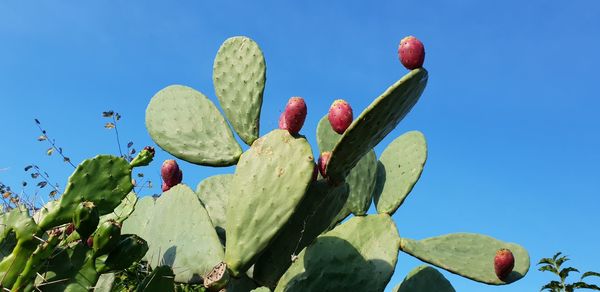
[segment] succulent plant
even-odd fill
[[[210,289],[224,288],[228,291],[339,291],[349,290],[383,291],[393,274],[399,250],[432,265],[479,282],[495,285],[509,284],[525,276],[529,268],[529,255],[523,247],[478,234],[458,233],[417,240],[400,236],[391,216],[404,202],[421,175],[427,156],[427,147],[424,135],[416,130],[400,135],[386,148],[378,159],[373,149],[394,129],[418,101],[427,84],[428,72],[421,63],[388,88],[347,126],[348,111],[344,110],[344,121],[334,120],[335,128],[325,115],[317,128],[318,151],[314,151],[305,137],[298,134],[304,122],[306,107],[304,100],[292,99],[279,119],[279,128],[260,135],[259,120],[266,75],[264,56],[255,41],[240,35],[226,40],[218,51],[213,70],[215,92],[225,115],[221,115],[213,102],[197,90],[181,85],[171,85],[160,91],[152,98],[146,111],[146,125],[151,136],[160,147],[179,159],[196,164],[217,167],[235,165],[235,173],[214,175],[200,182],[195,193],[184,184],[175,186],[157,199],[145,198],[139,201],[132,215],[123,223],[123,232],[137,234],[148,241],[149,250],[145,258],[153,268],[170,265],[176,282],[203,283]],[[423,291],[454,291],[449,282],[434,267],[424,266],[414,270],[396,290],[401,292],[416,286]],[[499,279],[495,274],[493,262],[496,250],[508,248],[514,253],[514,269],[505,279]],[[314,180],[315,165],[313,153],[330,153],[326,163],[320,162],[321,178]],[[233,136],[233,131],[250,147],[244,152]],[[373,200],[378,214],[367,214]]]
[[[108,224],[120,224],[132,211],[137,196],[131,192],[133,188],[131,174],[134,167],[146,165],[152,160],[154,154],[143,150],[131,164],[125,159],[107,155],[100,155],[84,161],[78,165],[69,180],[65,191],[58,200],[49,202],[37,214],[30,214],[27,209],[19,208],[0,214],[0,242],[5,253],[0,262],[0,286],[11,291],[31,291],[35,289],[43,291],[86,291],[95,286],[101,272],[110,272],[116,270],[109,265],[104,265],[105,258],[101,254],[111,253],[117,245],[103,244],[101,249],[94,249],[86,244],[88,238],[98,242],[110,243],[109,235],[113,233],[100,231]],[[131,265],[133,261],[138,260],[140,256],[121,261],[118,269]],[[144,242],[140,242],[141,253],[144,249]]]

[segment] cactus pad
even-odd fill
[[[213,81],[216,94],[227,118],[242,140],[248,145],[258,138],[259,132],[259,121],[266,78],[266,68],[264,56],[257,43],[247,37],[239,36],[227,39],[221,46],[214,60],[213,73]]]
[[[260,254],[290,218],[303,198],[312,178],[314,167],[314,160],[310,146],[304,137],[292,137],[286,130],[275,130],[256,140],[248,150],[241,157],[231,184],[230,195],[226,221],[226,249],[225,262],[235,277],[249,268]]]
[[[225,239],[226,212],[229,193],[229,188],[234,175],[230,174],[224,174],[222,175],[217,175],[209,177],[199,183],[196,189],[196,193],[209,215],[212,223],[221,239]]]
[[[111,220],[121,223],[130,216],[131,213],[133,212],[138,199],[136,194],[134,192],[130,192],[121,202],[114,210],[113,212],[100,217],[100,223],[105,222]]]
[[[397,286],[393,289],[393,292],[412,292],[416,291],[423,292],[455,292],[455,290],[450,283],[439,271],[432,267],[426,265],[422,265],[412,270],[405,278],[402,283]]]
[[[280,280],[275,290],[276,292],[283,291],[383,291],[393,273],[397,260],[399,241],[398,233],[395,224],[387,214],[379,214],[356,217],[352,218],[328,232],[320,236],[310,245],[301,252],[299,256]]]
[[[370,150],[362,157],[345,178],[349,186],[349,196],[346,204],[340,213],[333,222],[334,224],[344,219],[351,213],[358,215],[365,215],[370,206],[373,192],[375,186],[377,169],[377,159],[374,151]],[[320,121],[317,128],[317,143],[321,153],[332,150],[342,136],[333,131],[326,114]]]
[[[151,197],[148,203],[146,198],[141,200],[133,213],[123,224],[123,233],[135,233],[147,241],[149,249],[145,256],[152,268],[167,264],[171,266],[175,274],[175,282],[200,283],[203,276],[209,273],[215,265],[223,260],[223,250],[214,228],[211,223],[207,213],[195,194],[187,185],[179,184],[164,193],[154,201]]]
[[[518,280],[525,276],[528,271],[530,264],[529,254],[524,248],[517,244],[504,242],[485,235],[466,233],[456,233],[419,240],[415,240],[404,238],[401,239],[401,250],[423,261],[464,277],[480,282],[493,285],[504,285]],[[494,269],[494,258],[498,249],[507,248],[513,252],[515,259],[515,264],[512,272],[505,281],[500,280],[496,275]]]
[[[39,223],[41,229],[46,230],[52,227],[70,222],[73,214],[77,206],[82,202],[89,201],[94,203],[100,215],[111,213],[121,202],[123,199],[133,188],[131,181],[131,168],[127,160],[109,155],[100,155],[90,159],[88,159],[79,164],[70,178],[63,194],[58,204],[55,208],[51,208]]]
[[[328,115],[324,115],[321,119],[318,124],[316,134],[317,144],[321,153],[326,151],[331,152],[335,146],[338,142],[342,135],[335,132],[332,128],[330,123],[328,119]]]
[[[297,210],[276,238],[260,256],[254,266],[253,277],[258,283],[271,287],[275,287],[279,279],[285,272],[291,264],[291,258],[296,255],[316,238],[320,234],[328,228],[329,224],[344,205],[348,197],[348,188],[347,184],[342,184],[336,187],[332,186],[325,180],[321,180],[312,183]]]
[[[379,143],[387,134],[393,130],[412,108],[417,101],[424,90],[427,83],[428,72],[423,68],[413,70],[403,77],[389,88],[380,96],[376,99],[355,119],[345,132],[333,150],[331,156],[327,169],[327,173],[335,180],[340,180],[344,178],[350,169],[356,165],[362,156]]]
[[[201,93],[189,87],[178,85],[171,85],[158,92],[151,100],[146,110],[146,127],[153,140],[163,149],[178,158],[196,164],[214,166],[226,166],[235,164],[241,153],[241,147],[235,140],[231,131],[225,120],[213,102]]]
[[[380,158],[380,167],[378,170],[378,182],[381,186],[381,193],[376,194],[374,200],[378,212],[392,215],[403,202],[414,186],[420,177],[427,157],[427,147],[425,138],[421,132],[417,131],[412,131],[404,134],[395,139],[383,152]]]

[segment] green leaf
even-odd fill
[[[566,256],[565,256],[558,258],[555,262],[555,264],[558,270],[559,269],[560,269],[562,264],[565,263],[565,262],[571,260]]]
[[[573,287],[578,289],[580,288],[596,290],[600,290],[600,286],[599,288],[597,285],[590,284],[583,282],[577,282],[572,284]]]
[[[550,258],[542,258],[538,263],[537,265],[544,264],[546,264],[554,266],[555,264],[554,260]]]
[[[561,270],[559,274],[559,277],[564,281],[568,276],[570,272],[580,272],[575,268],[571,267],[567,267],[567,268]]]
[[[559,291],[562,287],[560,283],[561,282],[555,281],[551,281],[551,282],[543,286],[540,291],[547,290],[545,289],[552,291],[552,292],[557,291]]]
[[[563,253],[562,252],[557,252],[553,257],[553,259],[555,262],[558,257],[559,256]]]
[[[559,275],[558,271],[556,269],[553,265],[545,265],[547,266],[543,266],[538,269],[538,270],[543,272],[545,271],[549,271],[557,275]]]
[[[600,277],[600,273],[591,271],[587,271],[589,272],[585,272],[581,277],[581,279],[583,279],[589,276],[593,276]]]

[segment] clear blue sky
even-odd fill
[[[598,70],[600,66],[600,3],[596,0],[554,1],[382,1],[378,4],[361,4],[356,1],[295,1],[209,1],[118,1],[101,1],[101,5],[78,1],[7,1],[0,3],[0,105],[1,113],[0,180],[18,189],[21,181],[27,178],[22,167],[35,162],[63,187],[72,169],[57,158],[44,155],[47,145],[34,139],[40,134],[32,120],[38,117],[51,135],[75,163],[99,153],[117,154],[113,132],[103,128],[102,110],[114,109],[122,114],[121,139],[134,141],[138,149],[152,143],[144,127],[144,111],[152,94],[172,83],[190,85],[215,99],[211,80],[213,58],[222,41],[233,35],[249,35],[261,45],[267,61],[267,82],[261,125],[262,134],[276,127],[279,114],[290,95],[304,96],[310,108],[303,132],[314,142],[314,128],[335,98],[347,99],[358,114],[372,99],[407,72],[397,61],[396,48],[401,37],[412,34],[424,41],[427,53],[425,64],[431,75],[428,86],[420,101],[400,126],[376,148],[378,155],[393,138],[406,131],[418,129],[427,136],[430,156],[422,177],[409,198],[394,216],[401,235],[416,239],[454,232],[478,232],[523,245],[529,250],[533,264],[527,277],[516,283],[501,287],[487,286],[445,273],[458,291],[536,291],[552,277],[535,269],[538,260],[560,250],[574,258],[571,263],[582,270],[600,270],[599,233],[600,181],[600,101]],[[205,176],[234,170],[199,167],[183,162],[184,181],[193,187]],[[389,290],[420,262],[401,253]],[[157,161],[144,171],[158,186],[160,162],[171,156],[158,150]]]

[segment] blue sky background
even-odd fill
[[[419,103],[401,124],[375,149],[378,154],[396,137],[406,131],[418,129],[427,136],[430,156],[420,181],[394,217],[401,235],[417,239],[454,232],[478,232],[523,245],[530,251],[532,266],[527,277],[511,285],[499,287],[484,285],[444,272],[458,291],[536,291],[553,277],[536,269],[537,260],[561,250],[573,258],[570,263],[584,271],[599,271],[600,173],[599,100],[600,4],[597,0],[558,1],[382,1],[375,5],[350,1],[236,1],[101,1],[41,1],[1,1],[0,6],[0,109],[2,114],[0,164],[0,180],[16,189],[27,176],[22,167],[33,162],[43,167],[62,188],[73,169],[56,157],[45,156],[46,144],[35,140],[39,133],[32,119],[37,118],[75,163],[100,153],[118,154],[113,132],[103,128],[102,110],[114,109],[124,116],[118,127],[123,141],[134,141],[138,149],[152,142],[144,126],[145,108],[152,95],[165,86],[176,83],[192,86],[216,101],[211,80],[213,58],[222,41],[233,35],[247,35],[256,40],[263,50],[267,61],[267,83],[261,121],[261,134],[277,127],[277,119],[289,96],[304,96],[310,109],[303,132],[313,143],[317,122],[335,98],[348,99],[357,114],[390,85],[407,72],[397,60],[396,49],[401,38],[412,33],[425,43],[429,84]],[[185,183],[194,187],[202,178],[234,169],[214,169],[181,162]],[[388,290],[421,262],[402,253]],[[159,185],[159,163],[171,156],[160,150],[155,163],[143,171]],[[158,192],[157,188],[142,193]]]

